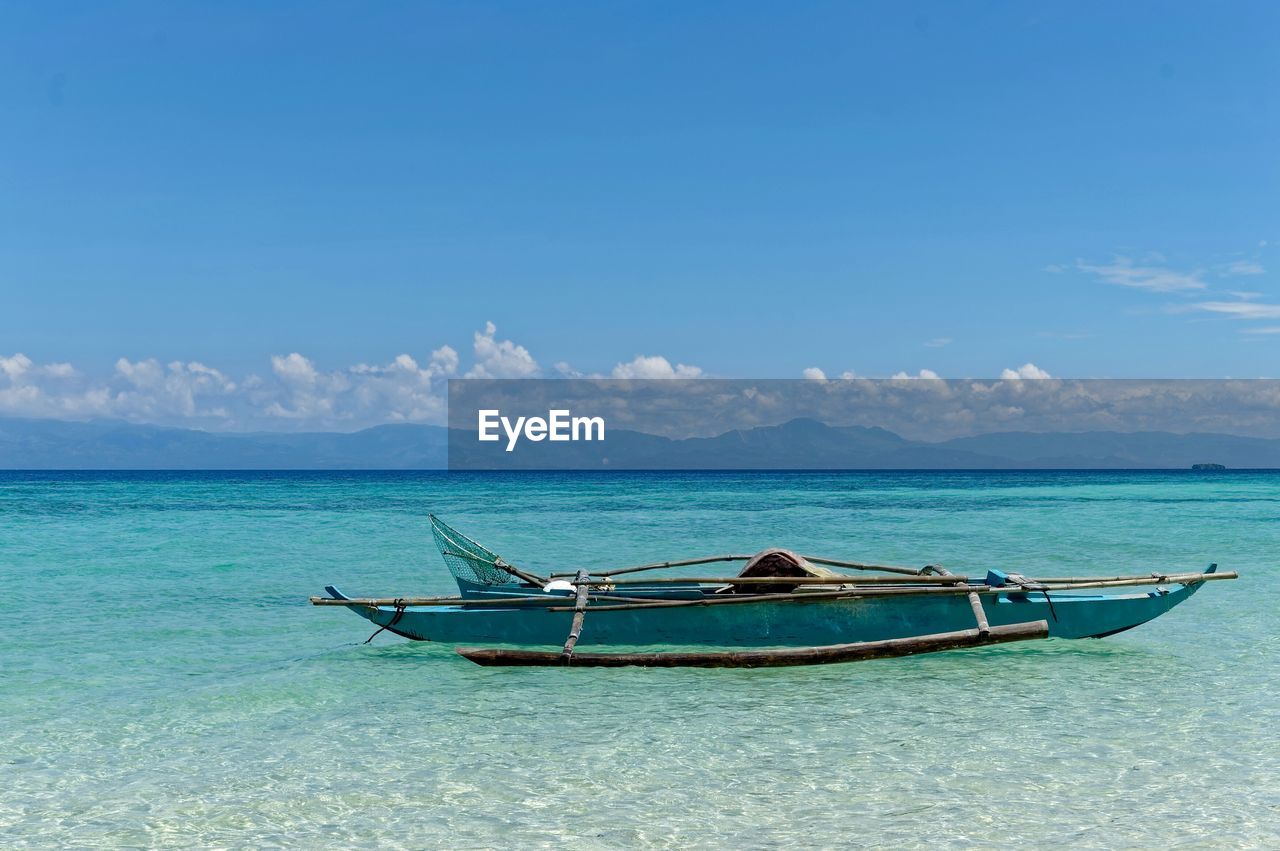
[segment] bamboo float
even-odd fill
[[[821,664],[906,656],[916,654],[1026,640],[1047,638],[1049,631],[1047,621],[993,627],[984,632],[980,628],[925,636],[802,648],[719,651],[611,653],[579,653],[568,657],[558,652],[497,648],[458,647],[455,652],[474,663],[485,666],[658,667],[724,667],[747,668]]]

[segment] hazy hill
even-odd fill
[[[469,434],[455,445],[454,468],[472,469],[1013,469],[1188,469],[1195,463],[1217,463],[1236,468],[1280,468],[1280,441],[1219,434],[1177,434],[1164,432],[996,433],[936,442],[911,441],[879,427],[832,427],[811,419],[796,419],[780,425],[728,431],[713,437],[674,440],[622,429],[609,430],[604,443],[519,443],[514,453],[505,453],[505,443],[478,444]]]
[[[713,437],[676,440],[622,429],[609,430],[605,443],[520,443],[514,453],[505,453],[503,442],[479,444],[468,433],[455,449],[455,468],[539,469],[1187,469],[1198,463],[1219,463],[1231,468],[1280,468],[1280,440],[1213,434],[1177,434],[1165,432],[993,433],[935,443],[908,440],[881,428],[828,426],[812,419],[798,419],[776,426],[730,430]],[[0,418],[0,469],[444,469],[448,463],[446,428],[422,425],[386,425],[351,433],[216,433],[111,421],[75,422]]]
[[[446,466],[446,431],[443,427],[410,424],[381,426],[352,433],[259,433],[229,434],[110,421],[78,422],[0,418],[0,469],[438,469]]]

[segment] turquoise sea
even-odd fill
[[[1136,473],[447,475],[443,474],[0,473],[0,846],[349,847],[833,847],[1280,847],[1280,473]],[[1243,578],[1211,585],[1159,621],[1104,641],[1042,642],[835,666],[771,670],[479,669],[442,647],[382,635],[366,647],[370,625],[344,610],[311,608],[305,600],[330,582],[356,594],[448,593],[453,587],[430,542],[425,514],[432,511],[518,564],[541,570],[622,564],[781,545],[821,554],[981,572],[991,565],[1032,574],[1132,573],[1219,564]]]

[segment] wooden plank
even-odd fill
[[[977,629],[897,639],[803,648],[715,651],[615,653],[578,653],[569,658],[558,652],[513,649],[459,647],[456,652],[473,662],[484,666],[663,667],[728,667],[749,668],[836,663],[903,656],[1016,641],[1046,638],[1049,624],[1042,621],[991,628],[986,634]]]

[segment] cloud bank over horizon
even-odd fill
[[[358,363],[341,369],[325,370],[299,351],[271,356],[269,371],[237,377],[198,361],[117,360],[108,376],[91,377],[67,362],[37,363],[21,352],[0,356],[0,416],[76,420],[107,418],[162,425],[174,425],[220,431],[356,430],[389,422],[443,424],[446,420],[446,381],[451,378],[539,378],[548,374],[526,347],[508,339],[499,339],[496,324],[490,322],[474,333],[470,364],[464,368],[462,355],[448,344],[434,349],[424,361],[404,352],[385,364]],[[695,378],[704,374],[699,367],[668,361],[664,356],[639,354],[629,361],[618,362],[607,375],[616,378]],[[549,373],[555,377],[607,377],[599,373],[584,373],[561,361]]]
[[[351,431],[388,423],[445,424],[447,417],[447,381],[451,378],[547,378],[682,379],[709,377],[703,369],[654,354],[637,354],[603,372],[584,372],[563,361],[545,369],[527,348],[509,339],[501,339],[492,321],[474,334],[469,361],[450,345],[441,345],[422,359],[404,352],[386,363],[360,363],[337,369],[323,369],[300,351],[270,356],[269,369],[238,376],[199,361],[118,358],[108,375],[90,375],[68,362],[37,363],[22,353],[0,356],[0,416],[73,420],[110,419],[220,431]],[[1003,378],[1048,378],[1050,373],[1030,363],[998,373]],[[851,370],[830,379],[819,367],[809,367],[800,376],[823,381],[861,378]],[[939,379],[935,370],[923,369],[911,375],[899,371],[893,378]]]
[[[473,444],[479,411],[498,409],[512,421],[521,417],[544,417],[551,409],[605,418],[611,428],[677,440],[716,437],[727,432],[796,423],[797,444],[820,453],[826,437],[811,443],[813,435],[803,421],[816,421],[831,429],[850,426],[881,429],[910,440],[941,441],[971,436],[1016,433],[1084,433],[1107,434],[1150,432],[1280,438],[1280,379],[1068,379],[1044,377],[1032,364],[991,379],[939,379],[903,374],[888,378],[840,378],[647,380],[583,379],[564,381],[457,381],[449,386],[450,441],[461,447]],[[587,441],[577,448],[605,464],[610,457],[608,446]],[[822,467],[811,454],[797,464],[802,467]],[[648,450],[662,457],[663,445],[648,443]],[[1094,448],[1106,448],[1108,441],[1101,438]]]

